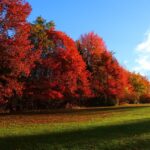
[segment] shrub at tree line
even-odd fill
[[[73,40],[63,32],[55,30],[55,24],[53,21],[47,22],[42,17],[38,17],[34,23],[27,23],[27,18],[31,11],[30,5],[26,2],[22,0],[2,0],[0,3],[0,106],[4,105],[11,111],[34,109],[43,109],[64,107],[68,106],[71,107],[79,105],[82,106],[90,106],[113,105],[124,103],[150,103],[150,83],[148,79],[140,74],[128,71],[119,64],[113,53],[108,50],[102,38],[92,32],[83,35],[76,41]]]

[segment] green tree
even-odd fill
[[[47,35],[47,31],[55,28],[55,23],[53,21],[47,22],[46,21],[46,20],[41,17],[36,17],[38,18],[34,21],[35,22],[31,24],[31,30],[30,39],[33,45],[34,45],[34,49],[36,50],[40,50],[43,52],[41,53],[46,53],[49,49],[49,48],[52,43],[50,39],[49,39]]]

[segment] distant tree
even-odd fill
[[[142,97],[144,95],[149,95],[150,93],[150,84],[149,80],[145,77],[139,74],[140,73],[129,72],[129,82],[132,88],[132,94],[133,92],[135,96],[136,95],[135,99],[134,99],[133,103],[138,103],[140,99],[140,97]]]
[[[38,54],[31,51],[32,47],[28,38],[29,38],[30,26],[27,22],[26,19],[29,14],[31,10],[31,9],[28,3],[23,1],[24,0],[4,0],[0,1],[0,102],[3,103],[8,103],[10,107],[8,108],[13,109],[12,102],[12,97],[17,95],[21,95],[22,94],[24,78],[30,74],[30,70],[34,67],[34,62]]]

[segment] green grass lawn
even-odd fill
[[[37,113],[39,114],[32,113],[16,115],[0,114],[0,150],[64,150],[96,150],[94,149],[101,150],[150,150],[150,105],[144,105],[142,106],[129,106],[117,107],[95,108],[76,110],[66,110],[56,111],[56,113],[52,111],[45,113]]]

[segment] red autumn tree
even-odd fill
[[[102,80],[101,80],[103,88],[102,93],[104,94],[106,102],[106,104],[113,104],[115,102],[120,102],[118,101],[122,96],[123,98],[124,93],[124,89],[127,85],[127,79],[125,75],[124,74],[124,70],[119,64],[115,57],[114,58],[113,54],[108,51],[104,51],[101,56],[101,60],[99,61],[103,64],[99,64],[98,66],[103,68],[100,73],[102,77]]]
[[[83,34],[77,42],[77,46],[79,51],[87,65],[87,69],[91,72],[92,76],[91,77],[91,84],[93,91],[94,95],[97,97],[99,97],[101,95],[102,89],[102,81],[101,83],[102,78],[99,70],[103,68],[98,67],[98,62],[99,64],[101,54],[106,50],[106,47],[104,41],[96,34],[92,32],[89,33],[84,35]]]
[[[108,51],[102,38],[101,38],[96,34],[92,32],[91,33],[83,35],[77,42],[77,44],[78,48],[84,59],[87,64],[88,68],[92,75],[91,83],[92,89],[95,95],[95,97],[97,97],[101,98],[104,102],[104,103],[108,105],[108,104],[111,99],[114,100],[115,98],[115,101],[121,96],[123,89],[122,89],[124,81],[122,68],[121,67],[118,62],[114,57],[111,52]],[[112,103],[111,101],[110,104]]]
[[[90,33],[82,35],[81,36],[79,40],[77,41],[77,45],[78,49],[87,65],[87,66],[90,71],[93,67],[92,66],[94,62],[94,60],[95,62],[97,58],[98,60],[102,52],[104,52],[106,49],[105,43],[104,43],[103,39],[98,36],[98,35],[93,32],[90,32]]]
[[[89,73],[86,69],[86,65],[83,60],[78,51],[76,48],[74,41],[64,33],[60,31],[49,30],[47,33],[48,37],[48,38],[51,42],[48,49],[44,52],[42,56],[42,60],[40,66],[40,70],[36,69],[35,76],[37,76],[37,78],[33,78],[29,87],[29,91],[33,91],[29,95],[34,98],[32,99],[49,100],[55,100],[60,99],[64,101],[66,103],[70,103],[74,102],[74,99],[82,98],[87,97],[91,94],[90,92],[89,85],[88,76],[89,78]]]
[[[31,68],[34,66],[34,61],[36,58],[36,54],[32,50],[32,46],[30,45],[30,41],[27,39],[29,38],[30,26],[27,22],[26,19],[29,14],[31,10],[31,9],[28,3],[23,1],[24,0],[2,0],[4,1],[0,1],[0,102],[7,102],[11,103],[11,101],[10,97],[17,95],[21,95],[22,94],[23,84],[24,77],[28,76],[30,73]]]

